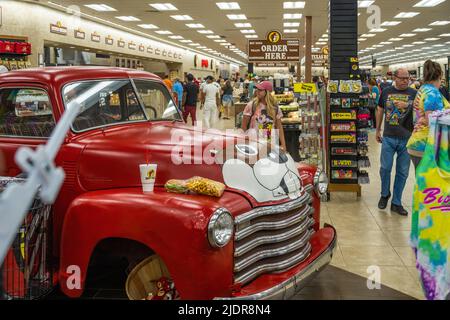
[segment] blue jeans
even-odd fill
[[[384,137],[383,139],[381,155],[381,164],[380,173],[382,184],[381,196],[388,197],[390,194],[391,174],[393,166],[394,156],[397,152],[396,168],[396,172],[392,204],[400,206],[402,205],[402,196],[409,173],[410,165],[410,158],[406,147],[408,140],[404,138]]]

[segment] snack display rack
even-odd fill
[[[280,103],[280,108],[283,114],[282,120],[288,151],[296,162],[302,162],[317,166],[322,164],[323,154],[323,150],[322,146],[323,138],[321,133],[322,125],[322,118],[317,94],[295,94],[295,99],[292,95],[294,101],[288,104]]]

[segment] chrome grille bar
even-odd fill
[[[257,223],[251,225],[241,230],[236,231],[235,236],[235,240],[239,241],[256,232],[263,230],[278,230],[282,229],[287,228],[303,221],[307,217],[313,214],[314,210],[313,207],[305,206],[302,210],[292,217],[285,220],[275,222],[269,221],[264,221]]]
[[[311,231],[307,230],[302,237],[288,244],[284,244],[281,246],[259,250],[248,256],[238,261],[235,265],[235,272],[239,272],[243,270],[252,264],[263,259],[281,256],[302,248],[307,244],[310,239],[311,235]]]
[[[276,235],[264,235],[243,243],[244,244],[236,244],[235,251],[235,257],[239,257],[243,255],[253,249],[261,245],[268,244],[279,243],[303,234],[306,230],[314,224],[314,220],[310,218],[303,222],[303,223],[292,229],[289,229],[283,232]]]
[[[246,272],[241,275],[238,275],[234,278],[236,283],[246,283],[249,281],[262,274],[272,272],[276,272],[280,273],[290,269],[293,266],[307,258],[310,253],[312,249],[311,244],[309,243],[300,251],[298,253],[292,254],[288,257],[279,261],[274,261],[272,262],[268,261],[259,265],[258,265]]]
[[[247,222],[258,217],[275,214],[290,211],[294,209],[300,208],[309,203],[311,199],[311,195],[305,192],[301,197],[297,199],[287,203],[276,206],[263,207],[255,209],[245,214],[239,216],[235,218],[235,223],[238,228],[241,223]]]

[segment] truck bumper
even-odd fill
[[[216,300],[285,300],[291,298],[303,288],[323,269],[330,263],[336,246],[337,238],[336,231],[333,227],[328,225],[316,233],[311,242],[313,246],[313,251],[309,258],[298,266],[282,274],[268,275],[262,276],[253,283],[242,289],[232,297],[217,297]],[[269,288],[266,287],[270,284]]]

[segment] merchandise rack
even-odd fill
[[[330,36],[329,40],[330,52],[329,59],[330,80],[338,81],[345,80],[359,80],[350,59],[358,56],[358,2],[355,0],[329,0],[329,32]],[[345,124],[350,125],[354,123],[357,129],[357,116],[353,119],[332,119],[332,112],[341,113],[354,111],[357,115],[358,106],[352,105],[343,107],[342,103],[342,99],[359,99],[359,94],[353,93],[332,93],[327,95],[327,123],[328,130],[327,149],[329,155],[327,163],[327,172],[329,176],[330,183],[329,192],[356,192],[359,198],[361,195],[361,187],[358,180],[358,168],[344,168],[342,167],[338,170],[353,170],[352,175],[347,178],[337,180],[333,174],[337,167],[332,163],[335,161],[348,161],[354,163],[358,163],[358,135],[357,131],[345,132],[338,133],[343,135],[354,133],[356,136],[356,141],[350,141],[347,143],[333,143],[330,136],[338,134],[331,129],[333,124]],[[336,99],[340,99],[340,104],[336,107],[336,103],[332,104]],[[343,153],[338,155],[336,151]]]

